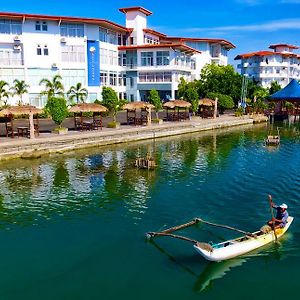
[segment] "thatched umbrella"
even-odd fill
[[[199,105],[203,106],[207,106],[211,107],[215,105],[215,100],[213,100],[208,98],[204,98],[199,100]]]
[[[171,118],[173,121],[181,119],[186,119],[187,117],[186,110],[191,107],[191,103],[188,102],[183,100],[172,100],[165,103],[164,103],[163,107],[167,109],[167,119],[169,119],[169,114],[168,110],[170,109],[174,110],[173,118],[171,114]],[[179,108],[183,108],[185,109],[184,116],[180,118]],[[177,116],[176,118],[175,111],[177,107]]]
[[[29,115],[30,133],[30,139],[32,139],[35,137],[34,134],[34,127],[33,116],[34,114],[38,114],[43,112],[43,110],[30,105],[21,105],[19,106],[12,106],[4,109],[0,111],[0,115],[5,116],[10,116],[25,115]]]
[[[128,102],[130,103],[126,103],[122,108],[128,110],[145,109],[151,108],[150,109],[154,108],[154,105],[151,104],[146,102]]]
[[[177,107],[178,108],[187,108],[191,107],[191,103],[188,102],[183,100],[173,100],[169,101],[165,103],[164,103],[163,107],[171,109],[173,109]]]
[[[108,110],[106,107],[100,104],[96,103],[80,103],[70,108],[69,111],[70,112],[74,113],[74,119],[75,129],[77,129],[77,123],[75,114],[80,114],[80,125],[82,130],[83,128],[83,113],[89,112],[93,112],[93,123],[88,123],[88,128],[96,127],[96,128],[100,127],[102,130],[102,112],[107,112]],[[100,115],[100,120],[96,121],[95,117],[95,113],[99,113]]]
[[[90,112],[107,112],[107,108],[104,106],[100,104],[94,103],[82,103],[71,107],[69,110],[69,112],[77,113]]]
[[[141,101],[139,102],[130,102],[125,104],[122,108],[126,110],[127,110],[127,124],[129,124],[129,121],[133,121],[136,126],[137,123],[136,110],[139,109],[148,111],[147,112],[147,125],[151,125],[151,109],[155,108],[155,106],[147,102],[143,102]],[[134,112],[134,116],[130,116],[130,112]],[[142,119],[142,117],[140,118]],[[142,122],[142,120],[140,121]]]

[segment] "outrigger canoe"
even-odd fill
[[[252,233],[241,230],[230,226],[212,223],[199,218],[194,219],[188,223],[173,227],[160,232],[150,232],[146,233],[146,237],[150,239],[154,237],[167,236],[179,239],[193,243],[195,250],[206,259],[210,261],[224,261],[244,254],[268,244],[283,236],[290,226],[294,217],[288,216],[287,223],[284,228],[278,228],[274,231],[271,227],[267,225],[263,226],[260,230]],[[212,244],[205,243],[183,236],[174,234],[175,231],[200,223],[201,222],[210,225],[236,231],[245,234],[238,238],[229,240],[211,245]]]
[[[195,243],[194,247],[198,253],[199,253],[206,259],[210,261],[222,261],[236,257],[244,254],[268,244],[276,240],[276,238],[273,230],[267,233],[263,233],[262,231],[258,231],[254,232],[250,235],[245,235],[241,237],[212,245],[208,244],[200,243]],[[283,228],[279,228],[275,229],[276,231],[277,238],[283,236],[290,226],[293,220],[293,217],[289,216],[287,220],[287,225]]]

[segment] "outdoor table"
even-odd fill
[[[93,122],[91,121],[83,121],[82,124],[82,128],[88,130],[92,130],[93,128]]]
[[[29,128],[28,127],[24,127],[20,126],[21,127],[17,127],[17,129],[18,137],[22,136],[22,137],[26,136],[26,137],[28,136],[28,132]]]

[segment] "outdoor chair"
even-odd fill
[[[101,113],[98,113],[94,112],[93,115],[93,128],[98,130],[99,126],[102,131],[102,117]]]

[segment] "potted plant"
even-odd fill
[[[121,110],[126,101],[124,100],[120,100],[117,95],[117,94],[112,88],[108,87],[103,87],[102,93],[103,105],[107,108],[109,112],[112,116],[113,117],[113,121],[108,123],[108,127],[111,128],[119,128],[120,124],[116,119],[117,112]]]
[[[149,98],[149,102],[154,105],[155,108],[156,118],[151,120],[153,121],[151,122],[161,124],[163,123],[163,120],[161,119],[159,119],[158,113],[162,108],[162,103],[160,98],[159,95],[158,91],[154,89],[153,88],[150,92]]]
[[[68,132],[68,128],[65,128],[61,126],[62,123],[67,116],[68,115],[68,111],[66,102],[65,98],[59,97],[52,97],[48,99],[46,106],[47,110],[52,118],[52,119],[58,127],[56,127],[53,131],[54,133],[61,134],[65,134]]]

